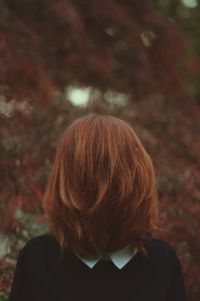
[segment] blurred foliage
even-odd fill
[[[175,0],[151,1],[120,0],[110,1],[81,1],[75,0],[67,1],[15,0],[0,0],[0,142],[0,169],[0,217],[1,241],[3,257],[0,262],[0,291],[8,292],[11,282],[10,271],[14,269],[15,261],[19,250],[28,239],[46,231],[48,227],[41,205],[41,201],[59,138],[68,125],[75,119],[91,112],[111,114],[128,121],[138,134],[153,159],[159,184],[160,216],[160,224],[168,231],[162,235],[174,245],[183,264],[189,301],[200,301],[200,241],[199,237],[200,221],[200,140],[198,139],[200,130],[199,79],[199,50],[200,44],[198,36],[199,5],[195,8],[188,8],[180,1]],[[88,107],[76,107],[70,101],[70,95],[67,91],[74,86],[88,89]]]
[[[0,292],[0,301],[7,301],[7,296],[3,293]]]
[[[190,93],[194,94],[199,100],[200,94],[200,87],[199,83],[200,79],[200,64],[199,60],[200,54],[200,39],[199,41],[200,31],[199,23],[200,17],[200,5],[199,0],[153,0],[161,14],[165,16],[176,24],[180,29],[184,35],[184,38],[187,43],[187,50],[188,48],[187,58],[185,63],[190,71],[187,75],[189,81],[191,86]]]
[[[142,97],[154,93],[162,92],[176,98],[183,94],[180,92],[186,88],[184,77],[183,66],[180,66],[180,60],[184,57],[186,49],[184,41],[175,23],[170,19],[159,14],[155,8],[152,1],[146,0],[141,1],[133,0],[98,1],[90,0],[51,1],[47,0],[0,0],[0,8],[1,14],[0,25],[3,29],[0,35],[1,43],[1,63],[0,78],[4,95],[7,99],[18,98],[16,99],[29,98],[40,99],[40,103],[46,103],[53,90],[64,90],[67,84],[75,84],[83,86],[93,86],[103,91],[111,89],[130,93],[135,98]]]

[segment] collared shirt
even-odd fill
[[[15,270],[9,301],[22,301],[26,300],[37,301],[85,300],[90,301],[114,300],[123,301],[135,300],[146,301],[159,301],[163,300],[178,301],[186,301],[186,292],[184,282],[183,274],[180,261],[174,249],[168,242],[155,238],[148,238],[145,245],[147,250],[148,258],[141,253],[134,257],[127,265],[129,267],[119,270],[112,264],[98,264],[92,269],[88,268],[74,253],[66,251],[65,256],[61,257],[61,249],[56,239],[51,235],[44,234],[29,240],[19,253]],[[125,258],[124,256],[119,256],[118,259]]]
[[[124,248],[113,252],[108,253],[104,255],[97,257],[93,258],[95,257],[90,258],[88,257],[81,257],[77,254],[76,254],[88,267],[93,268],[100,259],[105,260],[111,260],[115,266],[119,269],[121,269],[134,257],[137,252],[137,249],[135,248],[133,249],[129,246],[128,246]]]

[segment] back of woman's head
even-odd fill
[[[55,160],[43,200],[43,205],[52,231],[62,248],[66,248],[81,255],[94,255],[119,249],[129,245],[136,246],[140,251],[145,251],[143,243],[145,237],[151,234],[156,229],[157,211],[157,187],[154,170],[151,158],[145,150],[135,132],[127,122],[110,115],[90,114],[75,121],[67,128],[58,146]]]

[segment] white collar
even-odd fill
[[[137,252],[137,250],[135,247],[133,250],[129,247],[131,246],[128,246],[124,248],[113,252],[108,253],[108,259],[112,261],[115,265],[117,268],[121,269],[134,257]],[[81,257],[77,254],[76,254],[89,268],[93,268],[95,265],[99,260],[104,258],[104,256],[103,255],[98,257],[93,258],[85,257]]]

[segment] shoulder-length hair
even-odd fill
[[[157,226],[157,186],[153,164],[150,156],[147,152],[130,124],[114,116],[97,114],[90,114],[74,121],[66,130],[58,146],[56,155],[49,181],[43,199],[43,207],[50,225],[50,228],[60,245],[62,250],[66,248],[82,256],[93,256],[123,248],[128,245],[138,248],[142,253],[146,253],[144,239],[153,233]]]

